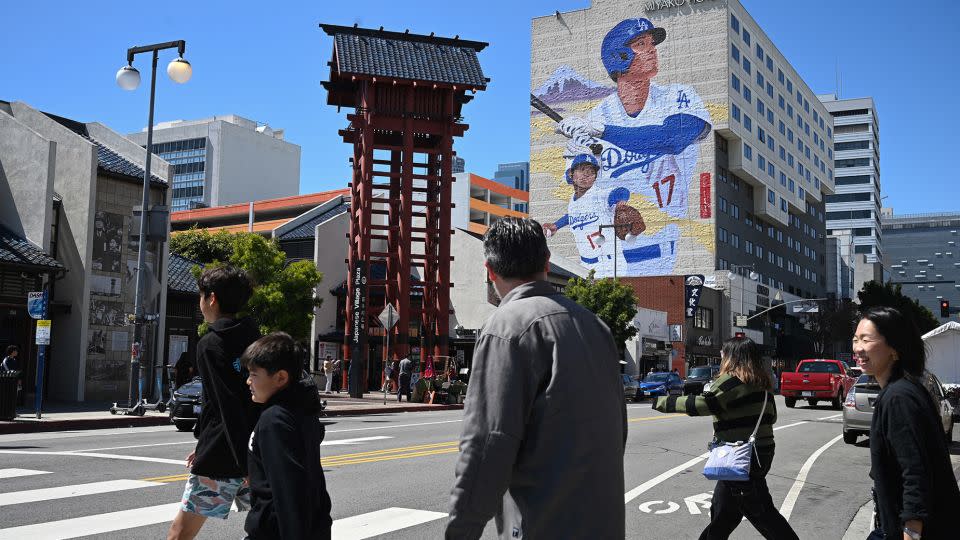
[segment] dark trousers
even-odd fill
[[[401,373],[399,376],[397,393],[398,397],[398,402],[402,402],[402,398],[405,394],[409,403],[411,399],[411,383],[410,385],[411,378],[410,374]]]
[[[700,536],[700,540],[727,539],[741,522],[745,516],[764,538],[782,540],[799,539],[796,534],[774,504],[771,497],[765,478],[770,469],[774,454],[772,450],[765,451],[759,450],[759,467],[755,456],[750,479],[746,481],[718,481],[714,489],[711,507],[711,521]]]

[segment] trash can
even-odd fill
[[[17,392],[18,382],[21,372],[19,371],[4,371],[0,373],[0,420],[13,420],[16,415]]]

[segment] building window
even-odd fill
[[[772,85],[768,82],[766,84],[766,92],[771,99],[774,97],[774,94]]]
[[[750,34],[745,27],[742,32],[742,36],[744,43],[748,46],[750,46],[751,42],[751,38]]]
[[[759,43],[757,43],[755,47],[755,51],[757,58],[761,61],[765,60],[764,59],[764,53],[763,49]]]
[[[751,74],[751,62],[744,56],[742,60],[742,63],[744,71],[749,75]]]
[[[774,117],[774,113],[772,108],[768,108],[767,111],[767,118],[768,122],[771,126],[774,125],[774,121],[775,121]]]
[[[729,269],[729,262],[723,258],[719,258],[718,263],[719,269],[721,270],[725,270]]]
[[[735,17],[732,13],[731,16],[731,28],[735,33],[739,34],[740,30],[740,23],[736,16]]]
[[[768,202],[774,205],[776,201],[775,192],[771,190],[768,190]]]
[[[750,116],[744,113],[743,118],[743,125],[747,131],[753,132],[752,131],[752,120]]]
[[[709,330],[713,330],[713,310],[703,307],[698,307],[694,313],[694,327],[698,329]]]
[[[740,109],[736,104],[732,104],[731,113],[732,118],[737,121],[739,122],[740,120]]]
[[[770,178],[775,178],[775,167],[773,163],[772,162],[768,162],[767,170],[768,176],[772,177]]]
[[[792,119],[794,118],[792,105],[791,104],[787,104],[787,113],[789,118]]]
[[[767,69],[771,73],[773,73],[773,61],[771,57],[767,56],[765,60]]]
[[[740,209],[738,205],[734,204],[730,204],[730,206],[731,216],[735,219],[739,220],[740,216]]]
[[[854,158],[852,159],[839,159],[835,161],[835,165],[838,169],[841,168],[862,167],[871,165],[871,158]]]
[[[736,45],[731,45],[731,55],[733,59],[736,63],[740,63],[740,52]]]
[[[758,138],[761,143],[766,143],[766,137],[765,132],[762,128],[758,126],[758,133],[757,131]]]
[[[782,134],[780,135],[785,135],[785,125],[783,121],[781,120],[782,121],[778,121],[778,131]]]
[[[740,80],[735,74],[731,74],[731,86],[735,92],[740,92],[740,86],[741,88]]]
[[[727,243],[729,238],[727,230],[721,227],[722,228],[718,228],[718,237],[720,242],[723,243]]]
[[[765,112],[765,106],[763,102],[758,98],[757,102],[756,103],[756,109],[761,118],[764,116]]]
[[[728,211],[728,205],[727,201],[724,197],[720,196],[722,197],[718,197],[718,207],[720,211],[720,212],[727,213]]]
[[[778,81],[781,85],[784,84],[785,78],[784,74],[782,70],[778,68],[777,73]]]
[[[753,242],[749,240],[745,240],[745,252],[751,255],[753,255]]]
[[[756,81],[761,92],[763,91],[765,84],[765,80],[763,75],[761,71],[758,70],[757,74],[756,75]]]
[[[839,142],[834,144],[834,148],[836,151],[859,150],[869,149],[869,141],[854,141],[850,142]]]
[[[752,161],[752,152],[753,154],[752,148],[748,145],[744,143],[743,146],[743,154],[745,159],[749,161]],[[749,117],[744,116],[747,120]]]
[[[733,247],[738,249],[740,246],[739,237],[737,234],[731,233],[730,236],[730,243]]]
[[[768,137],[767,144],[768,148],[770,151],[774,151],[775,147],[774,141],[773,137]],[[769,108],[768,111],[769,113]]]
[[[758,153],[757,162],[758,166],[761,170],[765,170],[766,166],[766,161],[765,157],[761,154]]]
[[[758,244],[758,245],[755,246],[755,252],[756,256],[760,259],[764,259],[763,258],[764,251],[762,246]]]
[[[743,87],[743,96],[745,100],[749,103],[752,102],[752,93],[748,85],[744,84]]]
[[[783,212],[787,212],[787,201],[783,198],[780,199],[781,207],[781,211]]]

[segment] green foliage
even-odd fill
[[[239,315],[250,315],[258,322],[262,333],[285,331],[297,340],[308,339],[314,309],[322,304],[322,299],[315,296],[315,289],[322,280],[322,275],[311,261],[300,261],[287,265],[285,254],[281,251],[277,242],[252,233],[228,233],[223,231],[213,234],[206,231],[191,230],[174,236],[174,240],[182,236],[188,237],[175,245],[171,240],[171,251],[200,262],[207,268],[227,263],[245,270],[254,283],[255,288],[246,310]],[[203,269],[197,265],[192,270],[195,277],[199,277]],[[207,326],[205,322],[197,329],[200,335],[206,332]]]
[[[860,310],[864,311],[872,307],[884,306],[895,308],[908,317],[913,319],[922,335],[939,326],[939,321],[928,308],[924,307],[916,300],[902,294],[902,286],[888,281],[885,285],[873,280],[864,284],[863,289],[857,293],[860,301]]]
[[[218,261],[228,261],[233,253],[234,235],[226,231],[221,230],[211,234],[208,230],[192,228],[188,230],[173,234],[170,240],[170,251],[191,260],[205,264],[209,264]]]
[[[611,330],[618,349],[622,350],[626,342],[637,334],[637,329],[633,326],[632,322],[637,312],[635,295],[632,288],[612,279],[595,279],[593,270],[586,278],[572,278],[565,289],[564,294],[568,297],[597,315]]]

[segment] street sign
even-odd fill
[[[38,320],[36,330],[36,339],[35,343],[38,345],[49,345],[50,341],[52,322],[51,320]]]
[[[28,292],[27,299],[27,308],[30,316],[35,319],[41,319],[44,317],[44,313],[46,306],[46,294],[42,291],[35,292]]]
[[[747,316],[745,315],[738,315],[737,317],[736,315],[736,320],[735,325],[739,327],[746,327],[747,325]]]
[[[813,302],[809,304],[797,304],[793,306],[793,313],[819,313],[819,306]]]
[[[391,329],[398,321],[398,311],[394,308],[392,304],[387,304],[383,311],[378,315],[378,319],[383,327],[386,329]]]

